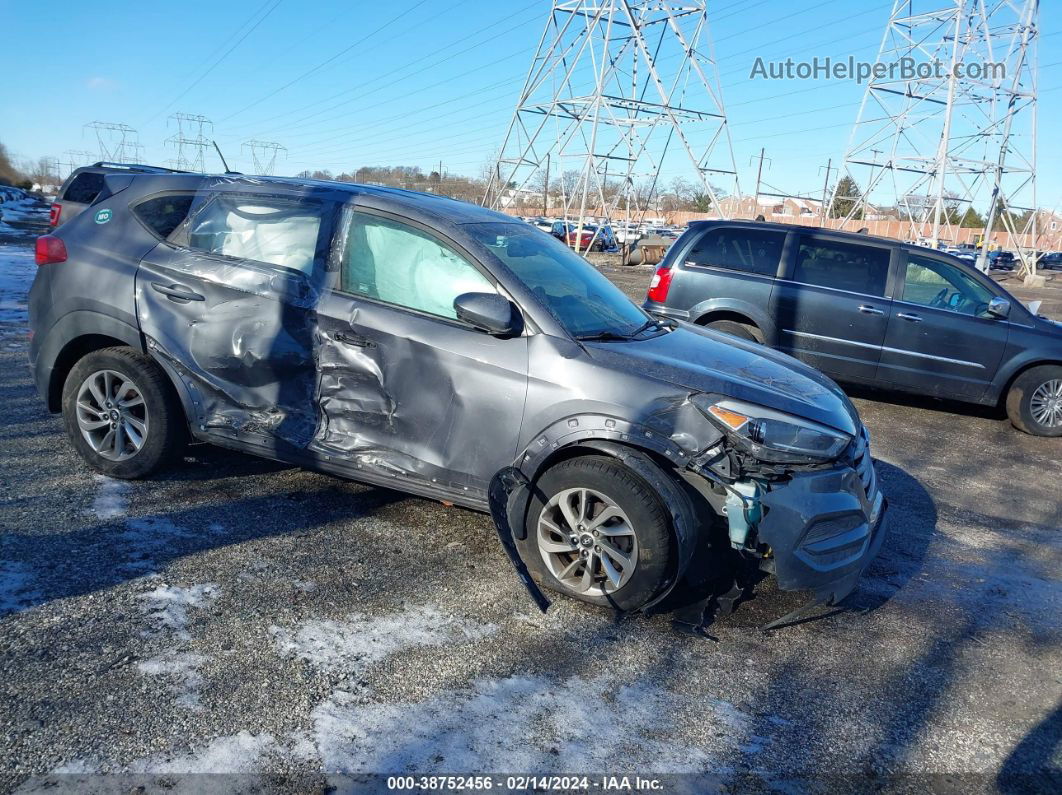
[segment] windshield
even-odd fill
[[[563,328],[575,337],[628,336],[646,328],[651,319],[602,274],[556,238],[518,223],[490,222],[469,224],[465,228],[503,262],[523,284],[533,292]]]

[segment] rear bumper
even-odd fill
[[[774,570],[780,589],[813,591],[815,601],[834,605],[854,590],[863,571],[879,552],[886,532],[887,502],[877,486],[877,478],[866,446],[861,444],[861,450],[852,465],[819,472],[798,473],[786,484],[763,495],[761,500],[765,513],[758,526],[758,542],[770,545],[769,568]]]

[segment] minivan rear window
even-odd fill
[[[890,260],[890,249],[882,247],[847,243],[801,236],[793,280],[802,283],[821,286],[849,292],[878,296],[885,296]]]
[[[721,228],[707,231],[694,245],[685,260],[696,265],[716,267],[768,276],[776,276],[785,238],[785,232],[736,228]]]
[[[99,172],[82,172],[74,178],[64,193],[63,200],[77,203],[92,204],[104,187],[104,175]]]

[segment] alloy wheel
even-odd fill
[[[100,370],[89,375],[81,384],[76,398],[76,417],[80,431],[94,452],[107,460],[121,461],[131,458],[141,450],[147,438],[149,421],[146,404],[141,390],[131,379],[113,370]]]
[[[537,530],[537,545],[541,556],[549,570],[562,586],[574,593],[599,596],[617,591],[629,581],[637,566],[638,546],[635,530],[626,514],[615,501],[601,492],[587,488],[572,488],[563,490],[554,495],[540,513]]]
[[[1062,379],[1054,379],[1043,383],[1034,391],[1030,399],[1029,410],[1034,420],[1045,427],[1052,428],[1062,427]]]

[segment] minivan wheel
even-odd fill
[[[526,538],[518,542],[522,558],[535,580],[542,586],[586,602],[627,611],[638,609],[654,597],[665,582],[671,561],[672,545],[668,515],[660,498],[648,484],[617,460],[599,455],[569,459],[548,470],[536,483],[526,520]]]
[[[79,454],[94,469],[111,477],[131,479],[147,476],[169,463],[182,449],[185,436],[182,412],[161,369],[148,357],[124,346],[93,351],[77,362],[68,375],[63,388],[62,407],[66,430]]]
[[[1006,405],[1008,415],[1013,425],[1019,429],[1033,435],[1055,437],[1062,436],[1062,366],[1046,365],[1029,369],[1016,379],[1007,396]]]
[[[762,344],[763,340],[757,328],[753,326],[735,321],[729,320],[720,320],[707,323],[707,327],[719,332],[757,343]]]

